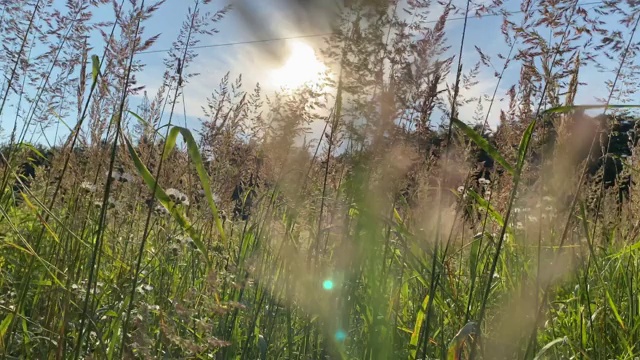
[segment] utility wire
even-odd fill
[[[333,35],[337,34],[334,32],[327,32],[323,33],[309,34],[285,37],[262,39],[246,41],[231,42],[196,46],[191,46],[190,49],[196,49],[211,48],[232,46],[239,45],[263,43],[288,40],[307,38],[320,37]],[[500,12],[495,14],[488,14],[479,16],[469,17],[467,19],[478,19],[501,16]],[[146,54],[167,52],[172,49],[164,49],[162,50],[151,50],[139,52],[138,54]],[[603,4],[603,1],[592,1],[590,2],[581,3],[577,5],[584,6]],[[447,19],[447,21],[460,21],[465,19],[465,16]],[[430,21],[424,21],[425,24],[437,23],[439,20],[432,20]],[[511,14],[518,14],[524,12],[520,10],[508,12]]]
[[[306,38],[328,36],[336,33],[331,32],[326,33],[312,34],[286,37],[265,39],[246,41],[232,42],[215,44],[207,45],[194,46],[190,46],[190,49],[196,49],[209,48],[230,46],[237,45],[251,44],[262,43],[294,39]],[[165,49],[163,50],[152,50],[140,52],[137,54],[144,54],[166,52],[171,49]]]

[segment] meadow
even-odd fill
[[[166,1],[74,1],[22,0],[0,2],[3,137],[0,155],[0,353],[4,359],[636,359],[640,354],[640,233],[637,137],[637,102],[640,5],[633,1],[580,2],[573,0],[525,1],[507,12],[508,2],[452,2],[368,0],[347,1],[334,14],[332,34],[319,52],[330,70],[294,88],[271,94],[228,75],[211,86],[198,127],[181,125],[185,89],[200,76],[191,70],[203,40],[218,33],[219,23],[236,10],[250,18],[251,8],[193,0],[172,48],[165,53],[162,85],[149,97],[138,80],[145,67],[138,55],[153,48],[159,36],[145,32],[145,25]],[[467,19],[476,16],[502,17],[502,33],[490,35],[505,44],[506,53],[488,54],[480,46],[448,37],[445,26],[453,18]],[[608,94],[587,104],[575,101],[581,92],[592,92],[594,84],[581,74],[596,67],[609,79],[595,86]],[[492,95],[466,96],[486,69],[495,74]],[[53,126],[68,130],[62,141],[46,144],[33,141]],[[93,11],[113,7],[111,21],[94,20]],[[462,49],[474,47],[480,59],[476,64],[462,58]],[[508,99],[508,108],[490,112],[497,97]],[[459,118],[462,106],[476,106],[472,119]],[[516,68],[517,82],[504,84],[505,71]],[[323,124],[317,140],[307,136],[313,124]]]

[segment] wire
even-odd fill
[[[337,34],[334,32],[326,32],[324,33],[310,34],[276,38],[260,39],[256,40],[232,42],[195,46],[189,47],[192,49],[197,49],[221,47],[250,44],[264,43],[271,42],[288,40],[306,38],[320,37],[333,35]],[[488,14],[479,16],[469,17],[467,19],[478,19],[501,16],[503,14]],[[139,52],[138,54],[146,54],[167,52],[172,49],[164,49],[162,50],[151,50]],[[581,6],[585,6],[603,4],[603,1],[593,1],[577,4]],[[456,21],[465,20],[464,16],[460,17],[450,18],[446,21]],[[437,23],[440,20],[432,20],[430,21],[424,21],[425,24]],[[509,12],[511,14],[518,14],[524,12],[520,10]]]
[[[252,44],[269,42],[286,40],[304,38],[318,37],[327,36],[336,34],[332,32],[327,33],[311,34],[286,37],[277,38],[263,39],[248,41],[244,41],[223,43],[207,45],[193,46],[189,48],[196,49],[209,48],[231,46],[237,45]],[[144,54],[166,52],[171,49],[165,49],[163,50],[152,50],[140,52],[137,54]]]

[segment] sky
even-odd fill
[[[287,62],[291,48],[302,41],[317,50],[322,44],[323,36],[312,36],[330,32],[328,8],[302,9],[291,4],[296,0],[213,0],[209,7],[214,10],[231,3],[236,5],[217,26],[219,33],[202,38],[200,45],[211,46],[197,50],[199,54],[189,71],[201,73],[184,88],[184,115],[182,105],[177,107],[176,117],[182,119],[179,124],[196,130],[199,125],[199,118],[203,117],[202,108],[206,100],[217,87],[222,77],[229,71],[231,80],[242,74],[244,89],[251,90],[258,81],[267,95],[278,89],[269,74]],[[137,75],[138,82],[145,87],[151,99],[162,82],[164,51],[170,48],[179,31],[181,23],[186,20],[188,7],[193,5],[193,0],[167,0],[145,25],[145,38],[159,33],[158,41],[146,52],[135,57],[147,65],[143,72]],[[480,59],[473,46],[477,45],[495,60],[497,52],[508,52],[500,31],[502,18],[489,16],[479,18],[471,16],[468,20],[462,59],[465,72]],[[577,99],[577,103],[593,103],[596,96],[606,96],[604,81],[614,77],[610,74],[603,74],[594,69],[585,69],[581,74],[581,79],[588,79],[589,85],[580,89]],[[510,85],[516,83],[519,76],[519,67],[512,66],[506,73],[497,93],[498,97],[489,116],[489,122],[495,128],[501,110],[507,107],[506,91]],[[481,68],[477,85],[461,95],[467,96],[490,95],[495,91],[496,81],[492,70]],[[446,31],[452,54],[457,54],[459,47],[464,21],[460,15],[453,15],[447,24]],[[471,104],[460,109],[460,119],[471,120],[476,104]],[[6,133],[13,121],[13,117],[4,112],[1,124]],[[112,18],[112,6],[105,6],[96,15],[103,18]],[[311,137],[318,136],[324,123],[313,124]],[[436,6],[431,15],[435,21],[441,12]],[[101,53],[103,44],[93,44],[96,52]],[[467,2],[458,0],[453,4],[461,7]],[[319,0],[326,5],[339,0]],[[131,100],[133,106],[141,100],[139,96]],[[50,128],[45,135],[49,138],[55,134]],[[252,16],[249,20],[243,15],[242,9]],[[453,82],[455,75],[453,71],[447,81]],[[512,2],[515,10],[520,2]],[[598,4],[585,6],[589,10]],[[583,0],[579,3],[594,3]],[[299,4],[307,0],[298,0]]]

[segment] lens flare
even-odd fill
[[[343,330],[339,330],[335,333],[335,337],[336,341],[341,342],[342,342],[346,339],[347,335],[347,333]]]
[[[328,279],[323,282],[323,288],[328,291],[333,289],[334,285],[333,281]]]

